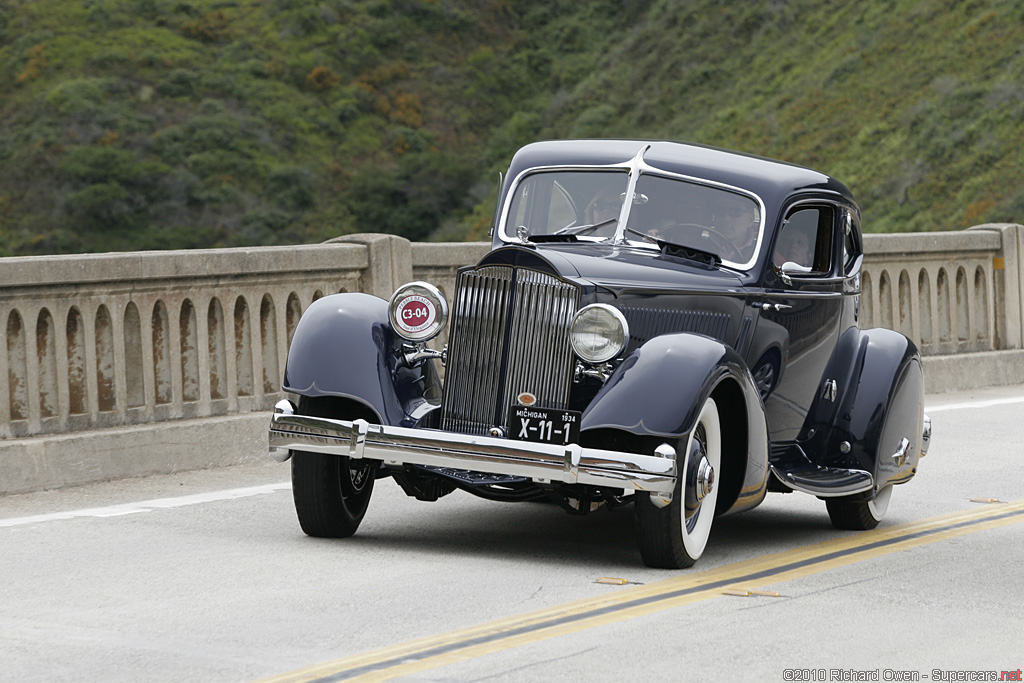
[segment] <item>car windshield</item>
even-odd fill
[[[617,171],[559,171],[534,173],[523,178],[516,187],[506,224],[506,234],[515,238],[524,228],[529,236],[571,234],[607,238],[614,237],[630,175],[625,170]]]
[[[628,203],[629,175],[625,170],[568,170],[535,172],[522,178],[515,189],[506,215],[504,231],[508,238],[575,234],[580,241],[624,241],[655,246],[659,241],[714,254],[728,264],[743,266],[751,264],[760,239],[762,221],[759,204],[750,196],[716,186],[648,173],[640,175]]]

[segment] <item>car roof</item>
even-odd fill
[[[839,195],[856,208],[856,203],[849,189],[842,183],[827,175],[811,169],[781,161],[698,144],[659,140],[583,139],[579,140],[555,140],[532,143],[520,149],[509,166],[508,181],[512,181],[527,169],[548,166],[581,166],[626,164],[647,146],[642,158],[646,163],[660,170],[740,188],[753,192],[776,211],[789,195],[801,192],[820,192]]]

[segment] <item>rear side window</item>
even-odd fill
[[[802,206],[795,209],[787,216],[776,242],[773,261],[777,269],[786,264],[795,264],[798,268],[789,267],[786,269],[817,274],[826,274],[832,271],[832,244],[835,211],[831,206]]]

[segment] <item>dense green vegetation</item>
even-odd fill
[[[497,177],[518,145],[537,139],[560,137],[657,137],[713,144],[812,166],[842,179],[861,201],[868,231],[948,230],[988,221],[1024,221],[1024,8],[1015,0],[894,0],[888,1],[754,0],[722,6],[718,1],[545,0],[0,0],[0,255],[313,242],[351,232],[389,232],[415,239],[479,239],[491,218]]]

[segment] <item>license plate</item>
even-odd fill
[[[510,408],[509,429],[509,436],[514,439],[543,443],[566,444],[579,442],[579,424],[581,413],[577,411],[561,410],[515,405]]]

